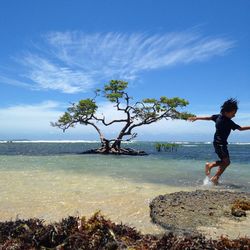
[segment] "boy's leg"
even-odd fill
[[[207,162],[205,166],[205,174],[209,177],[210,177],[210,173],[212,168],[215,167],[220,166],[221,165],[221,161],[217,161],[213,162]]]
[[[210,179],[214,184],[218,184],[218,181],[220,177],[225,170],[230,164],[230,158],[224,158],[223,160],[222,158],[221,164],[220,164],[218,169],[215,175]]]
[[[222,161],[217,161],[215,165],[214,163],[209,169],[210,171],[212,167],[219,166],[219,167],[215,175],[210,179],[214,184],[218,184],[218,180],[226,168],[226,167],[230,165],[230,158],[229,153],[227,147],[227,145],[221,145],[214,143],[215,152],[221,160]]]
[[[205,174],[209,177],[210,177],[210,173],[212,168],[215,167],[220,166],[222,163],[222,161],[213,161],[215,162],[207,162],[205,166]],[[222,147],[218,144],[214,142],[213,144],[215,152],[221,160],[222,160],[223,156]]]

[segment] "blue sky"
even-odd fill
[[[69,103],[91,96],[94,89],[100,87],[111,79],[123,79],[129,81],[129,93],[137,100],[147,97],[158,97],[164,95],[170,97],[178,96],[188,99],[190,103],[188,110],[198,115],[205,115],[217,113],[222,102],[229,97],[234,97],[240,100],[240,109],[234,121],[242,125],[250,125],[250,101],[249,96],[250,68],[250,39],[249,22],[250,1],[244,0],[202,0],[183,1],[151,0],[107,0],[103,1],[57,0],[51,1],[47,0],[27,1],[8,0],[0,2],[0,28],[1,34],[0,45],[0,140],[19,138],[52,140],[57,139],[99,139],[91,128],[80,126],[63,134],[60,130],[50,127],[49,122],[54,121],[65,109]],[[138,139],[161,140],[211,141],[214,131],[214,124],[207,122],[188,123],[181,121],[163,121],[138,130]],[[250,141],[250,132],[234,132],[230,139],[234,141]],[[100,112],[105,112],[111,120],[114,116],[112,106],[100,99]],[[106,135],[114,136],[118,128],[105,129]]]

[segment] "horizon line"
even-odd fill
[[[100,143],[100,140],[36,140],[22,139],[20,140],[17,139],[13,140],[0,140],[0,143],[4,144],[5,143]],[[192,143],[201,144],[211,144],[214,142],[210,141],[190,141],[182,140],[184,141],[178,140],[176,141],[172,140],[134,140],[132,141],[125,141],[122,143],[131,143],[150,142],[170,142],[178,144],[188,144]],[[236,142],[230,142],[227,144],[234,144],[245,145],[249,144],[250,146],[250,142],[239,142],[234,141]]]

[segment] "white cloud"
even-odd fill
[[[98,135],[93,127],[79,125],[74,128],[70,129],[64,133],[60,129],[50,126],[50,122],[55,122],[64,112],[66,108],[69,104],[66,104],[53,101],[45,101],[41,103],[29,104],[22,104],[8,107],[4,108],[0,108],[0,115],[1,119],[0,128],[0,139],[16,138],[39,139],[47,139],[51,138],[62,139],[68,138],[69,139],[73,137],[83,139],[87,138],[87,139],[91,138],[98,139]],[[111,103],[100,103],[99,116],[103,113],[108,115],[105,117],[109,120],[120,117],[121,114],[114,115],[114,108]],[[106,128],[108,127],[101,126],[102,130],[106,133],[108,133],[112,136],[116,134],[118,130],[118,127]]]
[[[234,46],[233,42],[224,38],[208,37],[204,37],[194,32],[181,32],[151,35],[144,33],[134,33],[130,34],[118,33],[104,33],[86,34],[82,32],[52,32],[42,37],[44,41],[36,43],[37,50],[32,52],[24,53],[23,57],[17,60],[23,65],[24,73],[20,76],[19,83],[28,82],[31,88],[41,89],[56,90],[66,93],[74,93],[87,91],[98,83],[112,79],[117,79],[132,80],[138,77],[144,71],[167,67],[179,64],[184,64],[206,60],[214,56],[223,55]]]
[[[31,132],[37,131],[44,130],[48,129],[50,119],[54,119],[60,115],[59,107],[59,103],[51,101],[47,101],[38,104],[28,105],[22,105],[12,106],[5,108],[1,108],[0,111],[1,122],[0,127],[1,131],[11,131],[15,132],[18,131],[20,132],[24,130]]]
[[[65,138],[61,130],[51,127],[50,124],[51,121],[56,121],[63,112],[61,108],[64,110],[65,108],[64,104],[52,101],[45,101],[45,102],[26,105],[27,104],[22,104],[8,107],[0,109],[0,115],[1,119],[0,128],[0,140],[19,139],[42,139]]]
[[[88,90],[91,86],[91,80],[86,75],[82,73],[78,70],[63,66],[58,65],[49,61],[48,59],[39,57],[40,56],[28,54],[24,59],[23,62],[28,69],[28,73],[26,73],[26,77],[30,79],[32,82],[36,83],[38,89],[44,89],[59,90],[65,93],[73,93]]]
[[[0,109],[0,115],[1,119],[0,128],[0,139],[16,138],[39,139],[93,139],[98,140],[98,135],[93,127],[80,125],[75,128],[71,128],[64,133],[59,129],[50,126],[51,121],[56,121],[63,113],[68,104],[51,101],[46,101],[38,104],[22,105],[18,105]],[[212,142],[214,130],[214,123],[206,121],[189,122],[177,120],[163,120],[153,124],[137,128],[134,132],[138,132],[138,140],[153,139],[188,140],[208,140]],[[107,102],[99,103],[98,115],[104,114],[108,122],[114,119],[125,118],[124,113],[116,111],[112,103]],[[112,138],[116,136],[123,124],[117,124],[107,127],[104,126],[99,123],[100,128],[107,137]],[[249,141],[250,132],[234,132],[229,138],[235,141]],[[241,125],[250,125],[250,117],[244,113],[238,116],[233,120]],[[204,113],[205,114],[196,114],[200,116],[208,115]]]
[[[133,131],[138,133],[138,135],[145,135],[147,138],[147,135],[163,135],[176,134],[180,135],[186,133],[191,135],[197,133],[201,134],[199,135],[210,133],[214,128],[214,123],[204,122],[198,122],[194,123],[181,120],[170,120],[172,119],[166,120],[165,119],[149,125],[138,127]],[[109,122],[115,119],[125,119],[126,115],[121,111],[117,111],[113,104],[108,102],[104,102],[100,103],[98,113],[101,118],[103,113],[107,122]],[[125,123],[117,123],[111,126],[107,127],[100,125],[102,130],[106,133],[114,135],[118,133],[121,128]]]
[[[50,127],[50,122],[56,121],[63,113],[67,105],[52,101],[46,101],[38,104],[22,105],[18,105],[0,109],[0,116],[2,119],[0,126],[0,131],[19,133],[26,132],[31,135],[35,133],[43,133],[62,135],[62,131],[56,128]],[[163,120],[154,124],[138,128],[134,131],[140,134],[152,134],[156,135],[174,133],[180,134],[185,133],[200,132],[200,133],[208,131],[207,124],[204,123],[197,126],[192,123],[188,123],[184,121],[173,121],[171,120],[167,121]],[[107,102],[103,102],[99,104],[97,116],[101,117],[105,115],[106,122],[110,122],[114,119],[119,119],[126,118],[125,114],[116,110],[112,103]],[[108,127],[99,122],[98,124],[105,135],[113,137],[117,135],[124,123],[116,123]],[[97,134],[95,130],[92,127],[79,125],[75,129],[74,127],[65,132],[71,134],[77,135],[76,134],[80,135]]]
[[[20,105],[11,106],[9,107],[0,109],[0,115],[1,119],[0,128],[0,139],[7,135],[11,138],[18,136],[29,138],[38,138],[40,139],[53,137],[58,139],[62,138],[70,138],[70,136],[78,137],[84,139],[91,135],[98,140],[98,135],[93,127],[87,126],[79,125],[66,131],[64,135],[61,129],[50,127],[50,121],[55,122],[63,113],[67,105],[52,101],[46,101],[38,104]],[[187,132],[187,129],[183,129],[187,126],[185,122],[175,121],[176,122],[168,121],[162,121],[155,124],[141,128],[139,128],[135,131],[142,135],[146,135],[158,134],[179,133],[184,131]],[[107,122],[111,121],[114,119],[125,118],[125,114],[122,112],[118,112],[111,102],[103,102],[99,104],[99,109],[97,115],[101,118],[103,113]],[[107,137],[116,137],[124,123],[116,123],[111,126],[106,127],[99,122],[98,125]]]

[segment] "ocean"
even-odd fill
[[[203,181],[205,177],[204,166],[207,161],[218,160],[211,143],[177,142],[179,146],[176,151],[157,152],[155,148],[155,142],[135,142],[127,143],[126,146],[145,151],[150,155],[143,156],[96,155],[79,154],[85,150],[98,147],[99,142],[68,141],[60,142],[32,141],[18,141],[14,142],[0,142],[0,220],[6,220],[20,218],[38,217],[48,221],[58,220],[69,215],[80,216],[89,216],[99,210],[117,223],[122,222],[135,227],[145,233],[154,233],[161,232],[161,228],[152,224],[149,217],[149,202],[157,195],[179,191],[186,191],[204,188]],[[220,185],[210,188],[217,189],[223,189],[250,192],[250,143],[233,143],[228,145],[232,163],[223,174]]]

